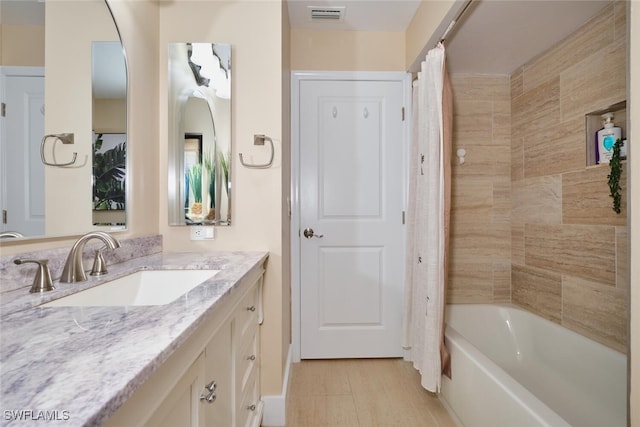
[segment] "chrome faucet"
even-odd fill
[[[38,264],[38,269],[36,272],[32,286],[29,293],[40,293],[52,290],[56,288],[53,285],[51,277],[47,259],[28,259],[21,258],[13,260],[16,265],[28,263],[34,263]]]
[[[83,264],[83,252],[85,244],[92,239],[97,239],[102,241],[108,248],[113,249],[120,247],[119,241],[107,233],[100,231],[94,231],[81,236],[73,245],[67,258],[60,281],[64,283],[71,283],[85,281],[87,280]],[[100,256],[100,269],[95,274],[103,274],[107,272],[101,255],[102,249],[96,252],[96,257]],[[94,260],[94,271],[97,263]]]

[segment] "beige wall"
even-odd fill
[[[335,31],[304,29],[292,29],[291,34],[291,70],[343,71],[406,71],[404,56],[405,37],[403,32],[344,31]]]
[[[630,368],[631,372],[630,395],[630,426],[640,426],[640,263],[637,262],[640,249],[640,198],[636,196],[630,199],[631,209],[631,215],[629,219],[630,227],[630,254],[629,258],[637,261],[630,263],[630,290],[631,294],[630,301]],[[634,76],[640,76],[640,1],[634,0],[630,4],[630,24],[629,69],[628,76]],[[629,77],[630,83],[629,109],[630,113],[630,125],[629,140],[637,139],[637,135],[640,135],[640,81],[637,77],[633,79]],[[630,180],[629,188],[637,193],[640,186],[640,157],[636,151],[629,158]]]
[[[78,154],[74,168],[45,167],[45,231],[47,235],[65,235],[83,232],[92,229],[92,113],[91,60],[93,40],[117,40],[117,33],[104,2],[94,0],[82,2],[46,2],[46,45],[45,60],[46,74],[45,97],[47,108],[45,119],[45,134],[75,133],[75,141],[73,145],[56,144],[54,153],[54,140],[49,138],[46,151],[48,160],[60,162],[70,161],[74,152]],[[65,209],[60,209],[60,202],[64,200]]]
[[[231,1],[209,2],[160,2],[159,62],[157,66],[160,71],[159,138],[160,172],[156,187],[160,198],[159,229],[164,238],[164,251],[265,250],[270,252],[264,290],[265,318],[262,330],[262,394],[272,395],[281,393],[284,362],[289,341],[288,302],[289,283],[283,273],[284,258],[283,225],[287,223],[282,216],[283,197],[287,194],[283,189],[284,159],[290,129],[284,127],[283,111],[287,110],[283,96],[283,55],[282,6],[280,1]],[[232,176],[233,187],[232,212],[232,225],[228,227],[216,227],[216,240],[194,242],[190,241],[188,227],[168,227],[167,200],[167,103],[166,99],[167,87],[167,43],[179,41],[226,43],[232,44],[232,139],[233,143]],[[267,169],[248,169],[240,165],[237,153],[242,152],[246,161],[259,163],[268,158],[268,145],[260,147],[253,146],[253,135],[263,133],[273,138],[276,150],[274,167]]]
[[[585,166],[586,152],[585,114],[605,108],[626,98],[626,3],[618,1],[608,7],[593,19],[549,51],[518,69],[511,76],[512,120],[511,171],[512,183],[512,302],[588,337],[623,352],[627,351],[627,331],[629,282],[627,260],[626,196],[619,215],[612,210],[607,179],[608,165]],[[625,114],[616,115],[616,122],[625,122]],[[626,189],[626,174],[622,174],[622,187]]]
[[[283,194],[281,208],[283,213],[282,218],[282,252],[283,264],[282,279],[283,283],[281,304],[283,309],[282,330],[282,355],[287,356],[291,341],[291,243],[290,200],[291,176],[291,143],[289,130],[291,126],[290,87],[291,74],[290,70],[291,34],[289,28],[289,20],[287,3],[285,0],[282,4],[282,124],[283,133],[282,144],[282,190]],[[286,369],[286,358],[282,358],[283,370]]]
[[[466,149],[466,162],[460,165],[454,155],[452,167],[451,241],[448,294],[447,301],[451,303],[470,302],[510,302],[510,213],[510,91],[509,76],[452,75],[451,79],[454,107],[453,154],[460,148]]]
[[[436,43],[454,17],[457,11],[464,4],[463,0],[422,0],[422,1],[416,12],[405,33],[405,65],[402,70],[418,71],[419,64],[424,58],[428,50],[434,47]]]
[[[41,25],[6,25],[0,25],[0,65],[7,66],[44,66],[45,60],[45,27]]]

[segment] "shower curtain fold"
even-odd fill
[[[451,166],[452,108],[451,91],[446,73],[444,45],[440,44],[428,53],[414,84],[413,97],[413,133],[410,153],[409,190],[407,221],[407,256],[405,292],[405,308],[403,345],[409,352],[409,358],[421,374],[423,387],[434,392],[439,391],[442,372],[449,375],[449,355],[444,345],[444,312],[448,266]]]

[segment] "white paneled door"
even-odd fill
[[[300,84],[299,104],[300,160],[299,198],[300,202],[300,355],[302,359],[335,358],[401,357],[403,278],[404,265],[403,260],[403,181],[404,81],[302,80]]]
[[[1,169],[2,185],[3,219],[0,231],[17,231],[27,236],[40,236],[44,234],[44,166],[40,157],[40,145],[44,132],[44,75],[4,75],[5,96],[3,100],[6,106],[3,122],[5,127],[2,144],[4,157]]]

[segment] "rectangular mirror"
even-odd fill
[[[230,167],[231,145],[231,50],[230,44],[198,43],[170,43],[168,49],[168,113],[169,147],[168,166],[169,184],[169,225],[231,225],[231,171]]]

